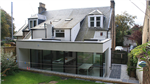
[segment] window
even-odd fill
[[[29,22],[29,28],[35,27],[37,24],[37,20],[35,19],[30,19]]]
[[[94,17],[90,17],[90,26],[93,27],[94,27]]]
[[[64,30],[56,30],[56,37],[64,37]]]
[[[99,27],[103,28],[103,15],[92,15],[91,16],[90,15],[88,19],[89,23],[88,21],[88,27]]]
[[[100,17],[96,17],[96,26],[99,27],[100,27],[100,19],[101,21]]]
[[[32,24],[31,26],[32,22],[31,20],[30,23],[30,28],[32,28]]]

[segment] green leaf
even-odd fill
[[[144,48],[143,49],[143,50],[146,54],[146,49]]]
[[[142,60],[146,61],[146,59],[144,58],[139,58]]]

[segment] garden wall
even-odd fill
[[[150,64],[149,66],[150,62],[150,60],[148,65],[147,63],[147,66],[143,68],[143,84],[149,84],[150,82]]]
[[[16,54],[16,46],[11,46],[13,47],[3,47],[4,53],[8,53],[13,52],[13,56],[17,55]]]

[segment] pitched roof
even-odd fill
[[[23,34],[22,30],[26,28],[27,26],[27,24],[25,24],[12,36],[23,36]]]
[[[110,8],[109,6],[107,7],[101,7],[85,8],[71,9],[55,10],[47,11],[42,14],[43,15],[45,15],[47,19],[46,21],[38,25],[31,29],[39,29],[44,28],[44,23],[50,24],[50,20],[51,21],[55,29],[56,28],[72,28],[77,24],[83,20],[87,15],[93,11],[95,11],[92,13],[94,13],[98,14],[96,13],[104,14],[105,18],[106,16],[105,20],[106,20],[104,27],[106,27],[106,25],[108,25],[109,18],[110,14]],[[65,20],[68,19],[69,19],[72,18],[72,20],[68,21]]]

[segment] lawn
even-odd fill
[[[53,81],[58,83],[56,83],[57,84],[95,84],[95,82],[90,81],[78,80],[70,78],[68,79],[62,79],[61,77],[55,76],[49,76],[42,74],[36,73],[25,71],[19,71],[21,72],[14,74],[16,75],[5,76],[7,77],[2,77],[2,80],[5,80],[0,83],[5,84],[40,84],[38,83],[47,84],[55,84],[55,83],[48,83]],[[98,83],[101,84],[105,84],[103,83]]]

